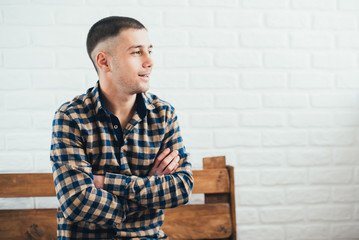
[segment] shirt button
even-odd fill
[[[114,125],[114,129],[118,129],[118,125]]]

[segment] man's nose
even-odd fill
[[[151,55],[149,54],[151,53],[147,53],[145,56],[144,62],[143,63],[143,67],[146,68],[152,68],[152,67],[154,63]]]

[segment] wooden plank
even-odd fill
[[[226,166],[226,161],[225,156],[217,156],[215,157],[209,157],[203,158],[203,169],[208,169],[225,168]]]
[[[203,168],[204,170],[221,168],[225,168],[226,166],[226,161],[225,156],[220,156],[216,157],[211,157],[203,158]],[[229,195],[227,194],[222,194],[208,193],[210,194],[205,194],[205,203],[229,203]]]
[[[0,174],[0,197],[4,198],[7,197],[32,197],[51,196],[55,196],[55,190],[52,173],[30,173],[28,174]]]
[[[237,239],[236,224],[236,215],[235,206],[236,206],[235,199],[235,188],[234,171],[234,167],[230,166],[227,166],[230,182],[230,197],[229,202],[230,200],[230,206],[232,221],[232,227],[233,225],[232,231],[232,235],[230,239],[235,240]]]
[[[232,235],[232,225],[231,221],[230,208],[229,204],[202,204],[198,205],[186,205],[171,209],[165,209],[165,219],[162,230],[172,239],[212,239],[227,238]]]
[[[0,233],[1,239],[15,240],[21,239],[42,240],[49,240],[56,239],[57,221],[56,214],[57,216],[57,209],[23,209],[21,210],[0,210]]]
[[[225,168],[221,169],[217,169],[199,170],[193,170],[194,182],[193,194],[194,193],[229,193],[230,190],[228,170]]]

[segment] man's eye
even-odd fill
[[[136,51],[134,52],[132,53],[134,54],[140,54],[140,51]]]

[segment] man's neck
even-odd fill
[[[102,100],[105,105],[106,109],[116,116],[120,121],[121,125],[124,130],[128,122],[132,117],[135,111],[136,94],[127,94],[120,91],[119,89],[105,81],[100,82],[100,87],[102,96]]]

